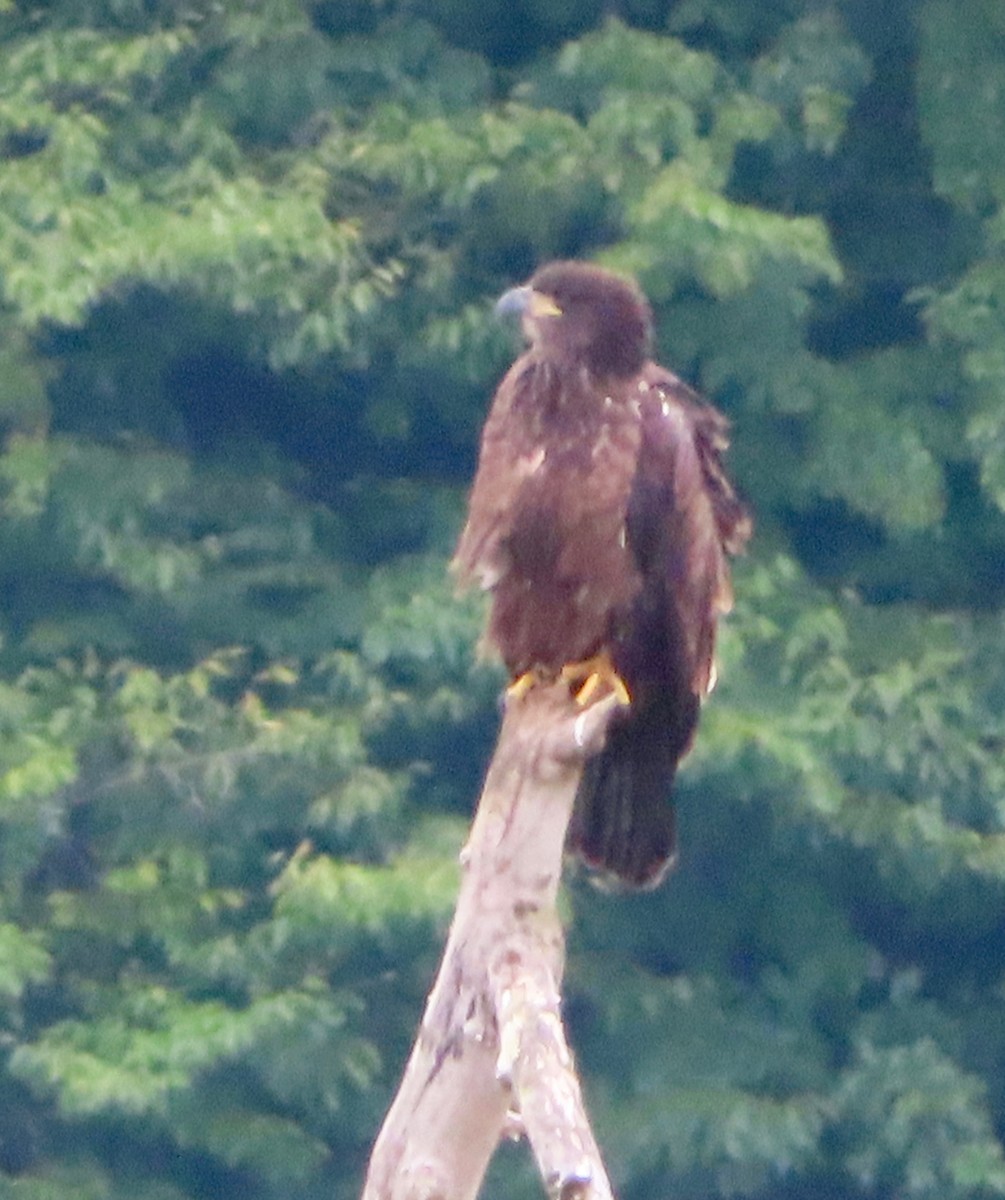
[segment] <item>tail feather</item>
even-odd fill
[[[616,885],[638,888],[657,887],[676,858],[675,813],[669,798],[678,762],[688,748],[697,718],[697,698],[686,718],[665,704],[656,703],[631,710],[611,728],[604,751],[587,763],[577,794],[567,841],[568,849],[580,856],[588,866]]]

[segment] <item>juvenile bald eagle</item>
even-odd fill
[[[520,313],[529,347],[501,381],[485,426],[467,521],[453,562],[458,575],[492,592],[488,639],[500,653],[519,693],[536,679],[566,678],[582,703],[611,688],[623,700],[603,751],[586,765],[569,833],[569,847],[590,864],[635,887],[658,883],[676,855],[673,811],[668,800],[677,765],[691,745],[702,698],[713,686],[716,621],[732,605],[727,555],[741,549],[749,535],[750,522],[723,471],[720,457],[727,444],[727,421],[670,372],[650,360],[651,313],[637,286],[593,265],[558,261],[540,268],[526,286],[506,292],[497,308]]]

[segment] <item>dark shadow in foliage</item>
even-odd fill
[[[992,613],[1005,601],[1005,514],[988,500],[976,478],[976,470],[972,463],[947,464],[945,471],[946,511],[941,528],[893,536],[878,523],[855,513],[841,501],[820,499],[806,510],[782,509],[779,515],[801,562],[814,578],[828,587],[852,587],[870,604],[916,603],[942,612],[965,608]]]

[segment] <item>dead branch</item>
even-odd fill
[[[562,1200],[612,1200],[611,1188],[586,1116],[574,1063],[565,1038],[559,1005],[565,941],[556,906],[565,837],[584,760],[601,748],[617,700],[610,696],[582,710],[570,700],[566,685],[537,686],[524,697],[509,703],[466,847],[462,853],[463,877],[457,906],[440,967],[402,1081],[373,1149],[362,1200],[474,1200],[492,1155],[502,1137],[526,1134],[549,1194]]]

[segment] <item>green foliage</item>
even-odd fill
[[[491,750],[500,674],[475,653],[485,607],[454,595],[446,570],[487,396],[512,347],[489,317],[492,298],[549,256],[589,256],[637,274],[654,303],[660,357],[716,399],[735,422],[732,465],[756,513],[758,531],[721,644],[721,682],[680,782],[681,868],[654,896],[605,897],[573,881],[568,1012],[603,1144],[623,1195],[963,1198],[1003,1195],[1005,798],[1002,614],[1005,549],[1005,300],[1002,135],[1005,25],[995,0],[863,4],[713,0],[569,4],[269,0],[258,5],[90,0],[39,7],[0,3],[0,1101],[0,1196],[23,1200],[350,1197],[415,1027],[453,901],[466,816]],[[491,1181],[501,1197],[537,1194],[537,1183],[504,1162]]]
[[[860,1186],[888,1188],[914,1196],[971,1195],[975,1189],[1000,1194],[1005,1191],[1005,1159],[982,1110],[982,1086],[972,1077],[967,1076],[930,1041],[925,1039],[914,1044],[878,1049],[868,1045],[861,1046],[852,1069],[847,1070],[836,1091],[836,1112],[850,1117],[848,1144],[843,1148],[844,1166]],[[883,1131],[878,1140],[874,1134],[877,1128]]]

